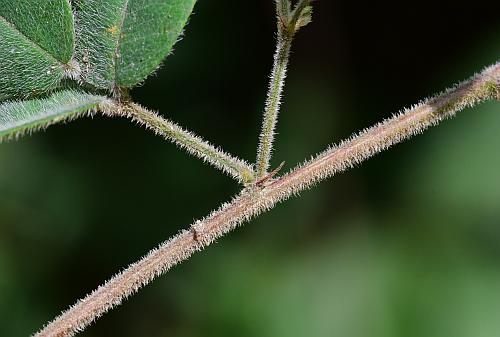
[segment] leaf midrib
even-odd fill
[[[64,63],[63,62],[59,60],[47,50],[37,43],[30,38],[18,29],[15,24],[6,19],[4,16],[0,15],[0,19],[4,20],[10,28],[11,28],[23,38],[29,42],[34,48],[40,51],[49,58],[53,60],[60,65],[64,65]]]
[[[118,73],[118,54],[119,52],[123,27],[127,13],[129,2],[129,0],[125,0],[121,17],[117,29],[118,27],[117,40],[115,50],[113,57],[114,61],[114,65],[113,69],[114,71],[113,82],[112,86],[113,90],[117,92],[119,88],[118,83],[117,75]]]

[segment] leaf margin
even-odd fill
[[[80,117],[93,114],[99,110],[101,106],[109,100],[106,96],[100,96],[81,91],[71,89],[58,91],[41,98],[37,98],[28,100],[17,100],[5,101],[0,103],[0,143],[11,140],[17,139],[27,134],[31,134],[35,132],[43,130],[52,125],[71,121]]]
[[[75,57],[81,66],[81,80],[100,90],[106,90],[115,97],[119,97],[122,89],[129,89],[140,85],[159,68],[164,61],[171,53],[174,46],[180,39],[198,0],[161,0],[167,4],[163,4],[159,7],[164,15],[153,15],[139,14],[143,18],[136,22],[132,21],[136,26],[128,27],[129,17],[134,16],[128,10],[132,10],[138,16],[137,3],[141,3],[146,0],[75,0],[73,4],[76,26],[76,46]],[[155,50],[152,46],[144,58],[149,60],[147,65],[139,65],[129,59],[122,61],[124,53],[123,44],[131,44],[133,49],[144,51],[144,42],[140,43],[135,41],[147,41],[146,46],[151,46],[152,41],[160,39],[164,45],[158,43]],[[148,34],[138,39],[134,35],[141,22],[147,22],[149,26],[160,26],[157,28],[149,29]],[[175,37],[172,39],[172,31],[168,29],[167,20],[176,22]],[[136,74],[125,78],[123,74],[128,72],[119,68],[134,68]],[[172,20],[172,13],[177,14],[179,18]],[[154,61],[150,61],[153,54]],[[135,38],[130,39],[133,34]],[[153,18],[153,22],[148,22]]]

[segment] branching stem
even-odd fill
[[[266,175],[268,169],[269,169],[274,139],[275,128],[281,102],[281,97],[284,86],[284,82],[286,75],[292,40],[278,35],[278,40],[274,59],[274,63],[269,86],[269,90],[265,108],[257,155],[256,172],[257,178],[261,178]]]
[[[272,72],[270,78],[269,88],[267,96],[257,154],[256,169],[256,178],[260,179],[266,176],[270,163],[274,141],[275,129],[278,117],[287,70],[293,38],[298,29],[297,23],[304,8],[309,4],[311,0],[301,0],[297,5],[294,11],[290,11],[290,5],[289,0],[276,0],[277,18],[277,42]]]
[[[246,189],[229,203],[225,204],[204,219],[193,224],[189,230],[184,230],[149,253],[139,261],[133,264],[73,306],[39,332],[36,336],[41,337],[56,336],[61,337],[72,336],[83,330],[94,321],[156,278],[177,264],[187,259],[195,252],[201,250],[241,224],[272,208],[278,203],[326,178],[343,171],[398,143],[415,135],[451,116],[466,107],[491,99],[500,99],[500,63],[497,63],[467,81],[433,98],[427,100],[399,114],[324,152],[276,180],[271,180],[262,187],[253,186]]]
[[[153,112],[135,103],[120,103],[116,102],[111,104],[107,103],[100,107],[104,114],[111,116],[125,116],[140,124],[171,141],[191,154],[216,167],[240,182],[245,185],[254,181],[254,177],[253,168],[243,160],[236,158],[217,148],[190,132],[185,130],[173,122],[165,119]]]

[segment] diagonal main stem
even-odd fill
[[[355,137],[327,150],[278,179],[272,181],[262,189],[252,187],[244,190],[229,203],[222,206],[204,219],[193,224],[189,230],[185,230],[151,251],[139,261],[133,264],[63,313],[34,336],[41,337],[55,336],[62,337],[73,336],[84,329],[108,311],[119,305],[127,298],[174,266],[189,258],[192,254],[203,249],[243,223],[272,208],[277,204],[323,180],[348,169],[380,152],[421,132],[447,118],[454,116],[456,112],[470,106],[492,99],[500,100],[500,63],[497,63],[463,83],[436,96],[363,132]]]
[[[156,133],[173,142],[191,154],[207,162],[235,179],[245,185],[253,182],[254,178],[253,168],[243,160],[234,157],[228,154],[221,149],[217,148],[190,132],[185,130],[176,124],[163,118],[157,114],[134,103],[106,103],[100,106],[104,114],[111,116],[123,116],[128,117]]]

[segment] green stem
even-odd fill
[[[243,160],[236,158],[217,148],[190,132],[183,129],[173,122],[165,119],[153,112],[148,110],[137,104],[133,103],[114,103],[110,106],[104,106],[100,109],[107,115],[112,115],[126,116],[150,129],[176,144],[191,154],[199,158],[224,172],[243,184],[249,184],[255,180],[252,167]]]
[[[264,113],[257,154],[256,167],[256,179],[260,179],[266,176],[270,165],[272,154],[275,132],[275,128],[277,123],[281,102],[293,38],[295,34],[300,28],[298,23],[306,7],[310,4],[311,0],[302,0],[298,2],[294,10],[290,12],[290,4],[289,0],[276,0],[278,34],[277,35],[277,43],[272,72],[271,73],[268,93]]]
[[[269,168],[272,151],[277,120],[281,103],[281,98],[284,86],[287,70],[292,42],[292,37],[288,36],[281,26],[278,30],[278,38],[276,50],[274,57],[274,62],[273,69],[271,74],[269,88],[263,120],[262,127],[257,155],[256,172],[256,178],[259,179],[265,176]],[[281,22],[277,24],[280,26]]]

